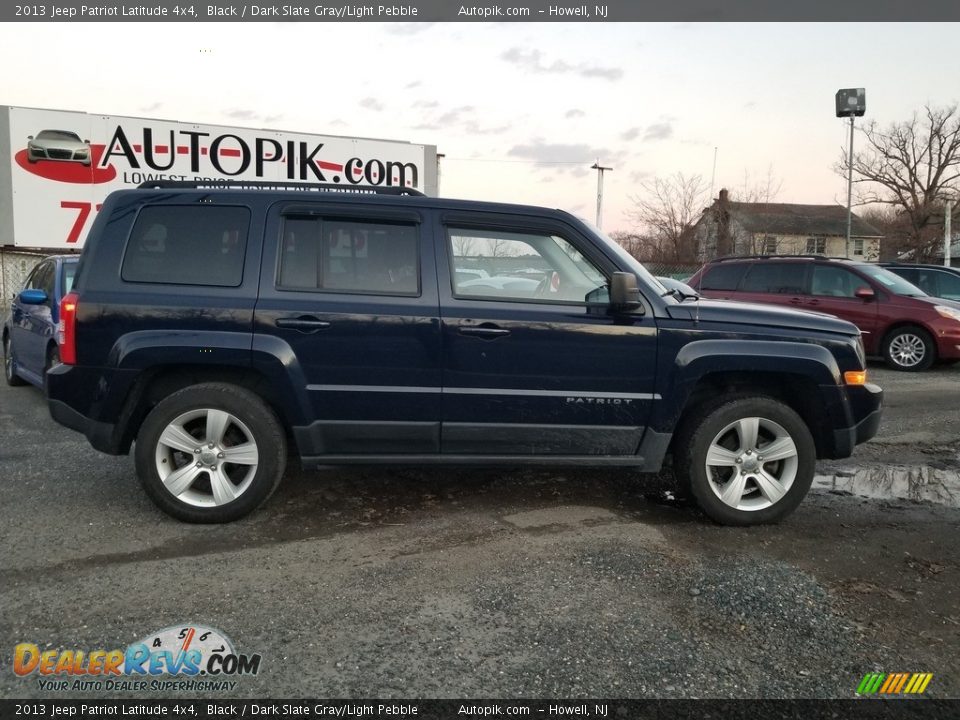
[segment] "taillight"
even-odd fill
[[[76,292],[71,292],[62,298],[60,305],[60,317],[57,330],[57,341],[59,345],[60,362],[67,365],[76,365],[76,337],[75,333],[76,323],[76,315],[79,297]]]

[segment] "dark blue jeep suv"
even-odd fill
[[[187,522],[221,522],[240,518],[264,502],[280,481],[291,443],[304,464],[400,464],[625,466],[652,473],[669,461],[677,478],[711,518],[724,524],[775,522],[797,507],[811,484],[817,457],[844,458],[879,428],[882,391],[866,381],[863,345],[854,325],[830,317],[770,307],[707,301],[672,294],[615,243],[566,212],[536,207],[429,198],[413,192],[346,192],[339,186],[294,189],[190,186],[158,182],[152,187],[113,193],[106,201],[86,242],[73,291],[63,299],[59,334],[61,362],[48,373],[49,406],[54,419],[85,434],[95,448],[110,454],[127,454],[135,441],[135,469],[146,491],[161,509]]]

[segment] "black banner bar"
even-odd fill
[[[33,3],[4,3],[0,9],[0,22],[84,22],[121,21],[202,22],[218,21],[237,22],[543,22],[708,21],[826,21],[867,22],[960,21],[960,4],[953,0],[805,0],[801,2],[762,0],[609,0],[585,3],[551,0],[488,2],[451,2],[447,0],[378,0],[374,2],[319,2],[312,0],[273,3],[268,0],[258,3],[217,0],[201,3],[190,0],[89,0],[43,0]]]
[[[960,716],[960,700],[862,698],[855,700],[539,700],[341,700],[289,699],[250,700],[0,700],[0,720],[11,718],[88,718],[111,717],[138,718],[287,718],[357,720],[375,719],[400,720],[471,720],[495,718],[542,718],[546,720],[569,718],[596,720],[665,720],[703,718],[722,720],[823,720],[839,718],[846,720],[953,720]]]

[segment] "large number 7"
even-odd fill
[[[61,201],[60,206],[65,209],[73,209],[78,211],[77,217],[68,235],[67,240],[67,244],[74,244],[78,242],[81,233],[85,226],[86,222],[90,215],[93,204],[88,202],[81,202]],[[98,211],[102,208],[102,202],[94,207]]]

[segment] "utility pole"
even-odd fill
[[[848,182],[847,205],[846,249],[846,258],[850,259],[851,253],[851,239],[852,217],[852,187],[854,128],[854,116],[850,115],[849,119],[850,123],[850,133],[848,155]]]
[[[590,168],[598,171],[597,205],[596,218],[596,225],[598,229],[602,229],[602,209],[603,187],[603,175],[604,171],[612,171],[613,167],[607,167],[601,166],[598,159],[596,163]]]
[[[437,183],[437,196],[440,197],[440,190],[442,173],[441,170],[441,161],[445,156],[445,154],[437,153],[436,156]]]
[[[716,169],[717,161],[718,148],[716,145],[714,154],[712,174],[711,173],[710,194],[709,199],[712,204],[714,199],[713,195],[715,180]]]
[[[850,123],[850,135],[848,153],[848,182],[847,205],[846,250],[846,257],[849,258],[851,253],[852,202],[853,145],[854,141],[854,117],[862,117],[865,113],[866,106],[865,97],[865,90],[861,88],[845,88],[837,91],[835,97],[837,117],[849,117]]]

